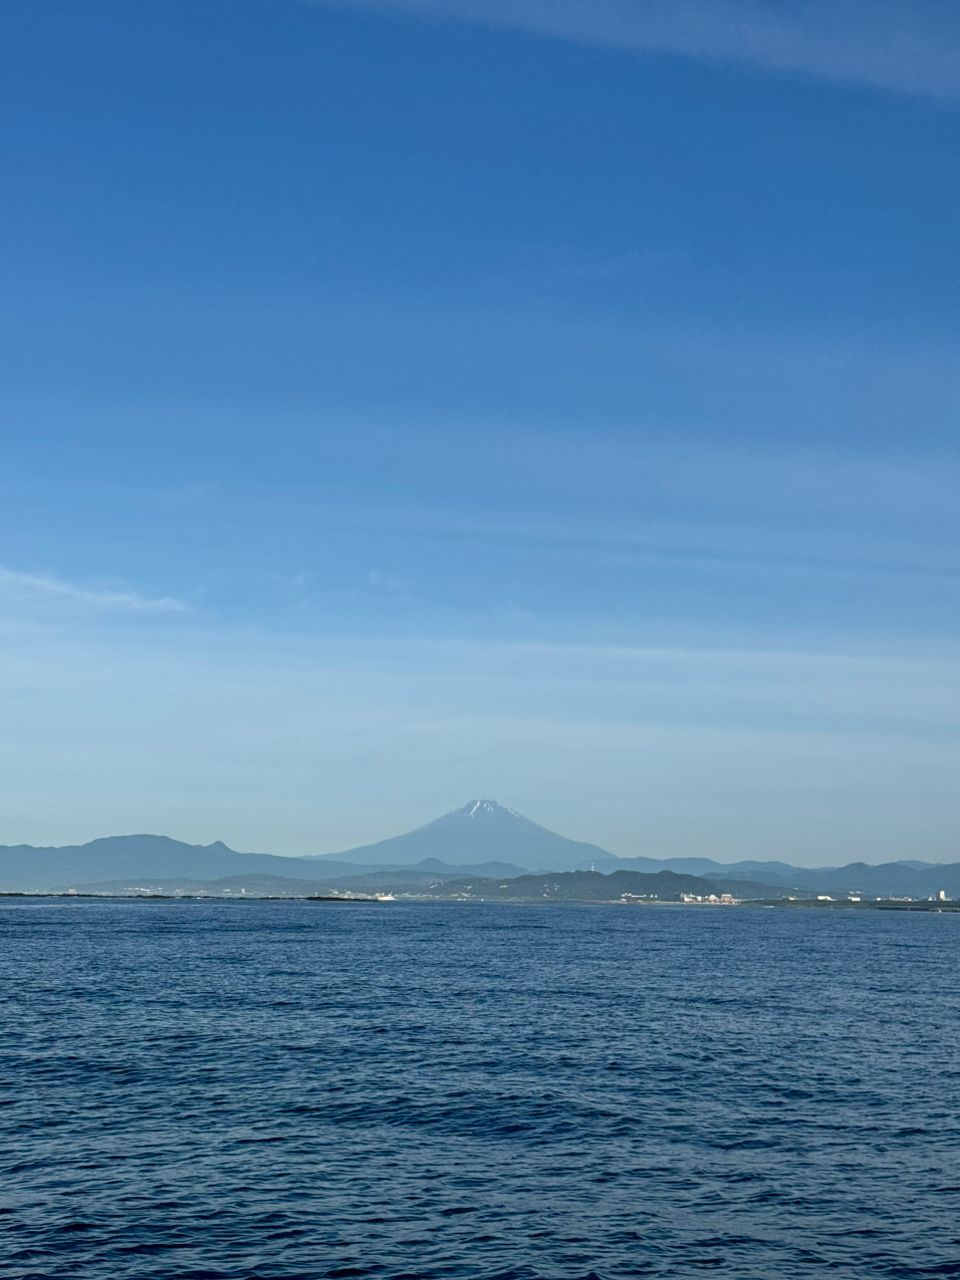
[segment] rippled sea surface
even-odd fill
[[[960,916],[748,909],[233,902],[6,901],[0,908],[0,1275],[35,1280],[291,1280],[295,1277],[553,1278],[720,1275],[749,1278],[960,1275]]]

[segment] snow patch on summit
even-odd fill
[[[519,813],[491,799],[477,799],[470,802],[457,812],[466,819],[470,819],[480,815],[504,815],[525,821]]]
[[[496,802],[488,800],[476,800],[471,803],[466,814],[466,818],[472,818],[479,812],[494,813],[498,807]]]

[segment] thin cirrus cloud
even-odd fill
[[[58,606],[81,610],[143,614],[166,614],[187,612],[187,604],[172,597],[150,597],[126,588],[104,587],[81,585],[53,575],[23,572],[0,566],[0,604],[17,607],[44,606]]]
[[[305,0],[316,6],[397,12],[495,27],[508,27],[562,39],[642,51],[748,64],[773,71],[796,72],[833,80],[861,83],[885,90],[950,98],[960,93],[960,8],[943,0],[767,0]]]

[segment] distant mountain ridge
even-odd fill
[[[368,895],[384,893],[414,893],[437,888],[449,881],[460,880],[466,872],[482,880],[492,878],[503,880],[503,874],[495,870],[496,864],[481,864],[477,869],[443,867],[427,870],[421,867],[372,869],[361,869],[359,874],[340,874],[327,880],[309,876],[299,877],[247,873],[209,880],[178,876],[155,876],[79,883],[73,886],[78,893],[100,893],[125,895],[150,893],[171,894],[210,894],[301,897],[319,892],[335,891]],[[511,868],[513,876],[519,873]]]
[[[192,845],[161,835],[131,835],[101,838],[79,846],[49,847],[18,846],[0,847],[0,891],[56,890],[73,888],[82,883],[155,876],[189,876],[197,880],[208,880],[242,873],[310,877],[310,863],[300,858],[288,858],[256,853],[240,854],[219,841],[207,846]],[[364,869],[338,863],[330,867],[330,874],[355,873]]]
[[[160,835],[109,836],[81,845],[49,848],[24,845],[0,847],[0,892],[60,891],[94,886],[101,891],[119,891],[133,887],[231,884],[296,882],[309,888],[411,889],[464,876],[503,880],[531,873],[589,871],[652,874],[667,872],[720,882],[764,886],[773,892],[928,897],[942,891],[960,898],[960,865],[902,861],[871,865],[860,862],[829,868],[800,868],[778,861],[743,861],[726,864],[707,858],[620,858],[596,845],[568,839],[489,799],[478,799],[413,831],[338,854],[297,857],[238,852],[218,841],[208,845],[193,845]]]
[[[578,871],[521,876],[506,880],[475,878],[451,880],[426,891],[429,896],[486,901],[495,900],[508,901],[607,902],[633,898],[663,901],[679,901],[684,894],[700,896],[731,894],[735,898],[761,900],[772,896],[770,886],[724,879],[707,879],[666,870],[652,873],[617,870],[608,874],[592,871]]]
[[[855,862],[838,867],[802,868],[779,862],[747,861],[725,864],[709,859],[680,858],[676,859],[624,858],[617,861],[617,867],[645,872],[668,870],[710,878],[720,876],[730,879],[759,881],[788,890],[836,894],[859,893],[869,896],[931,896],[943,889],[949,896],[960,896],[960,863],[943,864],[914,861],[900,861],[878,864]]]

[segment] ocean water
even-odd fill
[[[840,911],[437,904],[204,903],[5,900],[0,914],[0,1276],[29,1280],[283,1280],[342,1277],[578,1280],[583,1277],[928,1277],[960,1274],[960,916]]]

